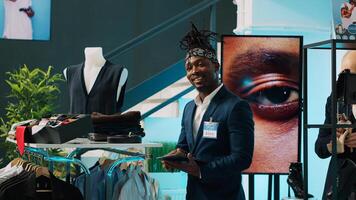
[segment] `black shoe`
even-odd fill
[[[289,174],[287,180],[288,185],[291,187],[294,193],[297,198],[304,198],[305,196],[305,194],[303,186],[302,167],[302,163],[291,163],[289,169]],[[314,197],[313,195],[309,194],[308,193],[307,198],[311,198]]]

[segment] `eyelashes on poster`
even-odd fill
[[[295,36],[222,36],[222,75],[223,83],[233,92],[242,98],[248,101],[251,107],[255,124],[255,142],[253,160],[250,168],[243,172],[248,173],[288,173],[290,162],[297,162],[299,155],[300,106],[301,66],[301,59],[302,37]]]

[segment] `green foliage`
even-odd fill
[[[11,92],[7,97],[11,100],[6,108],[6,118],[10,120],[10,123],[15,122],[21,121],[34,118],[37,119],[41,117],[52,113],[55,108],[54,103],[60,91],[57,85],[58,81],[63,81],[61,74],[56,74],[52,75],[52,68],[53,67],[49,66],[46,72],[38,68],[31,70],[25,65],[17,71],[5,73],[10,77],[5,82],[10,86]]]
[[[176,143],[174,142],[158,142],[163,144],[162,148],[149,148],[148,150],[148,154],[151,155],[152,159],[149,159],[148,162],[148,171],[151,172],[167,172],[163,167],[160,160],[158,160],[155,158],[163,156],[167,154],[173,150],[176,149]],[[179,170],[174,170],[177,171]]]
[[[10,93],[7,97],[9,101],[6,107],[5,106],[6,114],[5,119],[1,118],[0,135],[0,139],[4,141],[11,126],[14,123],[30,119],[39,119],[42,117],[53,113],[56,107],[55,102],[60,92],[58,85],[60,81],[64,81],[60,73],[52,74],[52,66],[49,66],[46,71],[39,68],[30,69],[25,65],[24,65],[18,69],[12,72],[7,72],[8,79],[5,81],[10,88]],[[4,162],[11,160],[14,156],[14,145],[4,142],[0,142],[0,148],[7,151]]]

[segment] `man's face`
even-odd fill
[[[341,69],[342,71],[346,69],[349,69],[351,73],[356,73],[356,51],[354,50],[349,52],[343,57],[341,65]]]
[[[185,64],[187,76],[187,78],[190,82],[199,92],[203,92],[211,90],[211,88],[215,86],[218,78],[217,75],[218,65],[214,63],[213,63],[208,59],[204,57],[196,56],[192,56],[187,59]]]
[[[299,39],[289,38],[242,37],[225,37],[223,48],[223,83],[233,92],[248,101],[253,111],[255,126],[255,144],[253,161],[251,166],[248,171],[252,172],[269,173],[288,172],[289,163],[297,161],[298,145],[299,82],[300,54],[300,46]]]

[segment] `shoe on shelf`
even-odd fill
[[[305,194],[303,184],[302,167],[302,163],[297,162],[295,163],[291,163],[289,169],[289,174],[287,180],[288,185],[291,187],[294,193],[297,198],[305,198]],[[314,197],[313,195],[309,194],[307,194],[307,198],[311,198]]]

